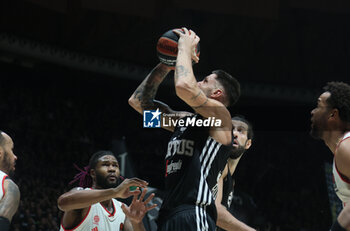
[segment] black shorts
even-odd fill
[[[203,209],[197,206],[183,205],[173,210],[168,214],[162,218],[158,220],[158,231],[215,231],[216,225],[214,219]]]

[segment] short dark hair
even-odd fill
[[[242,115],[236,115],[230,119],[233,120],[241,121],[247,124],[248,125],[247,138],[253,140],[254,135],[253,128],[252,124]]]
[[[3,146],[5,142],[5,139],[2,133],[4,132],[0,130],[0,146]]]
[[[339,111],[339,116],[341,120],[346,122],[350,122],[350,85],[347,84],[343,82],[328,82],[326,86],[323,88],[326,92],[330,92],[330,96],[327,100],[326,102],[333,108],[337,108]]]
[[[98,162],[98,159],[102,157],[107,155],[111,155],[114,156],[114,154],[110,151],[102,150],[97,152],[92,155],[89,161],[89,165],[90,169],[95,169],[96,166]]]
[[[228,105],[226,106],[233,106],[238,100],[241,94],[240,85],[237,79],[232,76],[226,72],[222,70],[214,70],[212,73],[217,75],[217,78],[216,78],[219,82],[224,88],[224,90],[228,98]]]

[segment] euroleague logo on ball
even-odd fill
[[[164,33],[159,39],[157,45],[157,55],[160,61],[161,62],[166,65],[173,67],[176,65],[176,61],[178,50],[178,41],[179,37],[175,32],[174,34],[173,30],[178,30],[184,33],[184,29],[173,29]],[[196,48],[196,53],[199,57],[200,52],[199,42]],[[193,64],[195,63],[193,60]]]

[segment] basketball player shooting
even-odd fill
[[[13,141],[9,135],[4,132],[0,131],[0,184],[1,182],[0,191],[0,231],[8,231],[10,228],[10,224],[13,216],[16,212],[18,208],[20,200],[20,192],[17,185],[10,179],[8,175],[10,175],[14,172],[15,168],[15,161],[17,160],[17,156],[13,152],[14,145]]]
[[[317,107],[311,111],[311,129],[310,134],[315,138],[323,140],[334,155],[333,162],[333,170],[334,186],[336,194],[343,203],[343,208],[329,231],[350,231],[350,87],[348,84],[341,82],[329,82],[324,88],[324,92],[319,97],[317,103]]]
[[[161,124],[163,128],[173,132],[173,136],[168,144],[168,149],[165,159],[166,166],[165,183],[166,194],[158,217],[158,230],[195,230],[202,231],[216,229],[216,214],[215,202],[212,196],[210,188],[207,183],[206,178],[216,156],[221,155],[223,151],[222,147],[232,147],[232,128],[231,117],[227,107],[233,105],[238,99],[240,95],[240,86],[237,80],[227,73],[221,70],[214,71],[201,81],[197,82],[192,69],[192,60],[198,63],[199,59],[195,50],[200,39],[194,31],[185,28],[173,31],[179,36],[178,45],[178,51],[174,77],[176,94],[180,99],[193,108],[194,113],[174,111],[167,105],[154,99],[160,84],[171,70],[171,67],[161,63],[154,68],[135,91],[129,100],[129,104],[142,115],[145,110],[160,110],[163,119],[172,121],[201,120],[214,117],[222,122],[220,127],[210,125],[206,127],[165,125]]]

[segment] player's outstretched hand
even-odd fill
[[[125,179],[120,185],[115,188],[114,187],[115,193],[115,197],[118,198],[127,198],[133,195],[135,196],[140,194],[140,192],[139,187],[144,188],[146,188],[148,184],[147,182],[138,178],[132,178],[130,179]],[[135,188],[135,190],[132,189]]]
[[[149,197],[144,200],[144,196],[145,196],[147,192],[147,188],[144,189],[143,189],[142,193],[138,199],[138,195],[134,195],[132,202],[129,207],[128,205],[122,204],[122,207],[121,205],[123,211],[129,219],[133,222],[138,223],[142,222],[142,220],[146,213],[157,206],[157,204],[154,204],[150,206],[146,206],[151,201],[154,196],[153,192]]]

